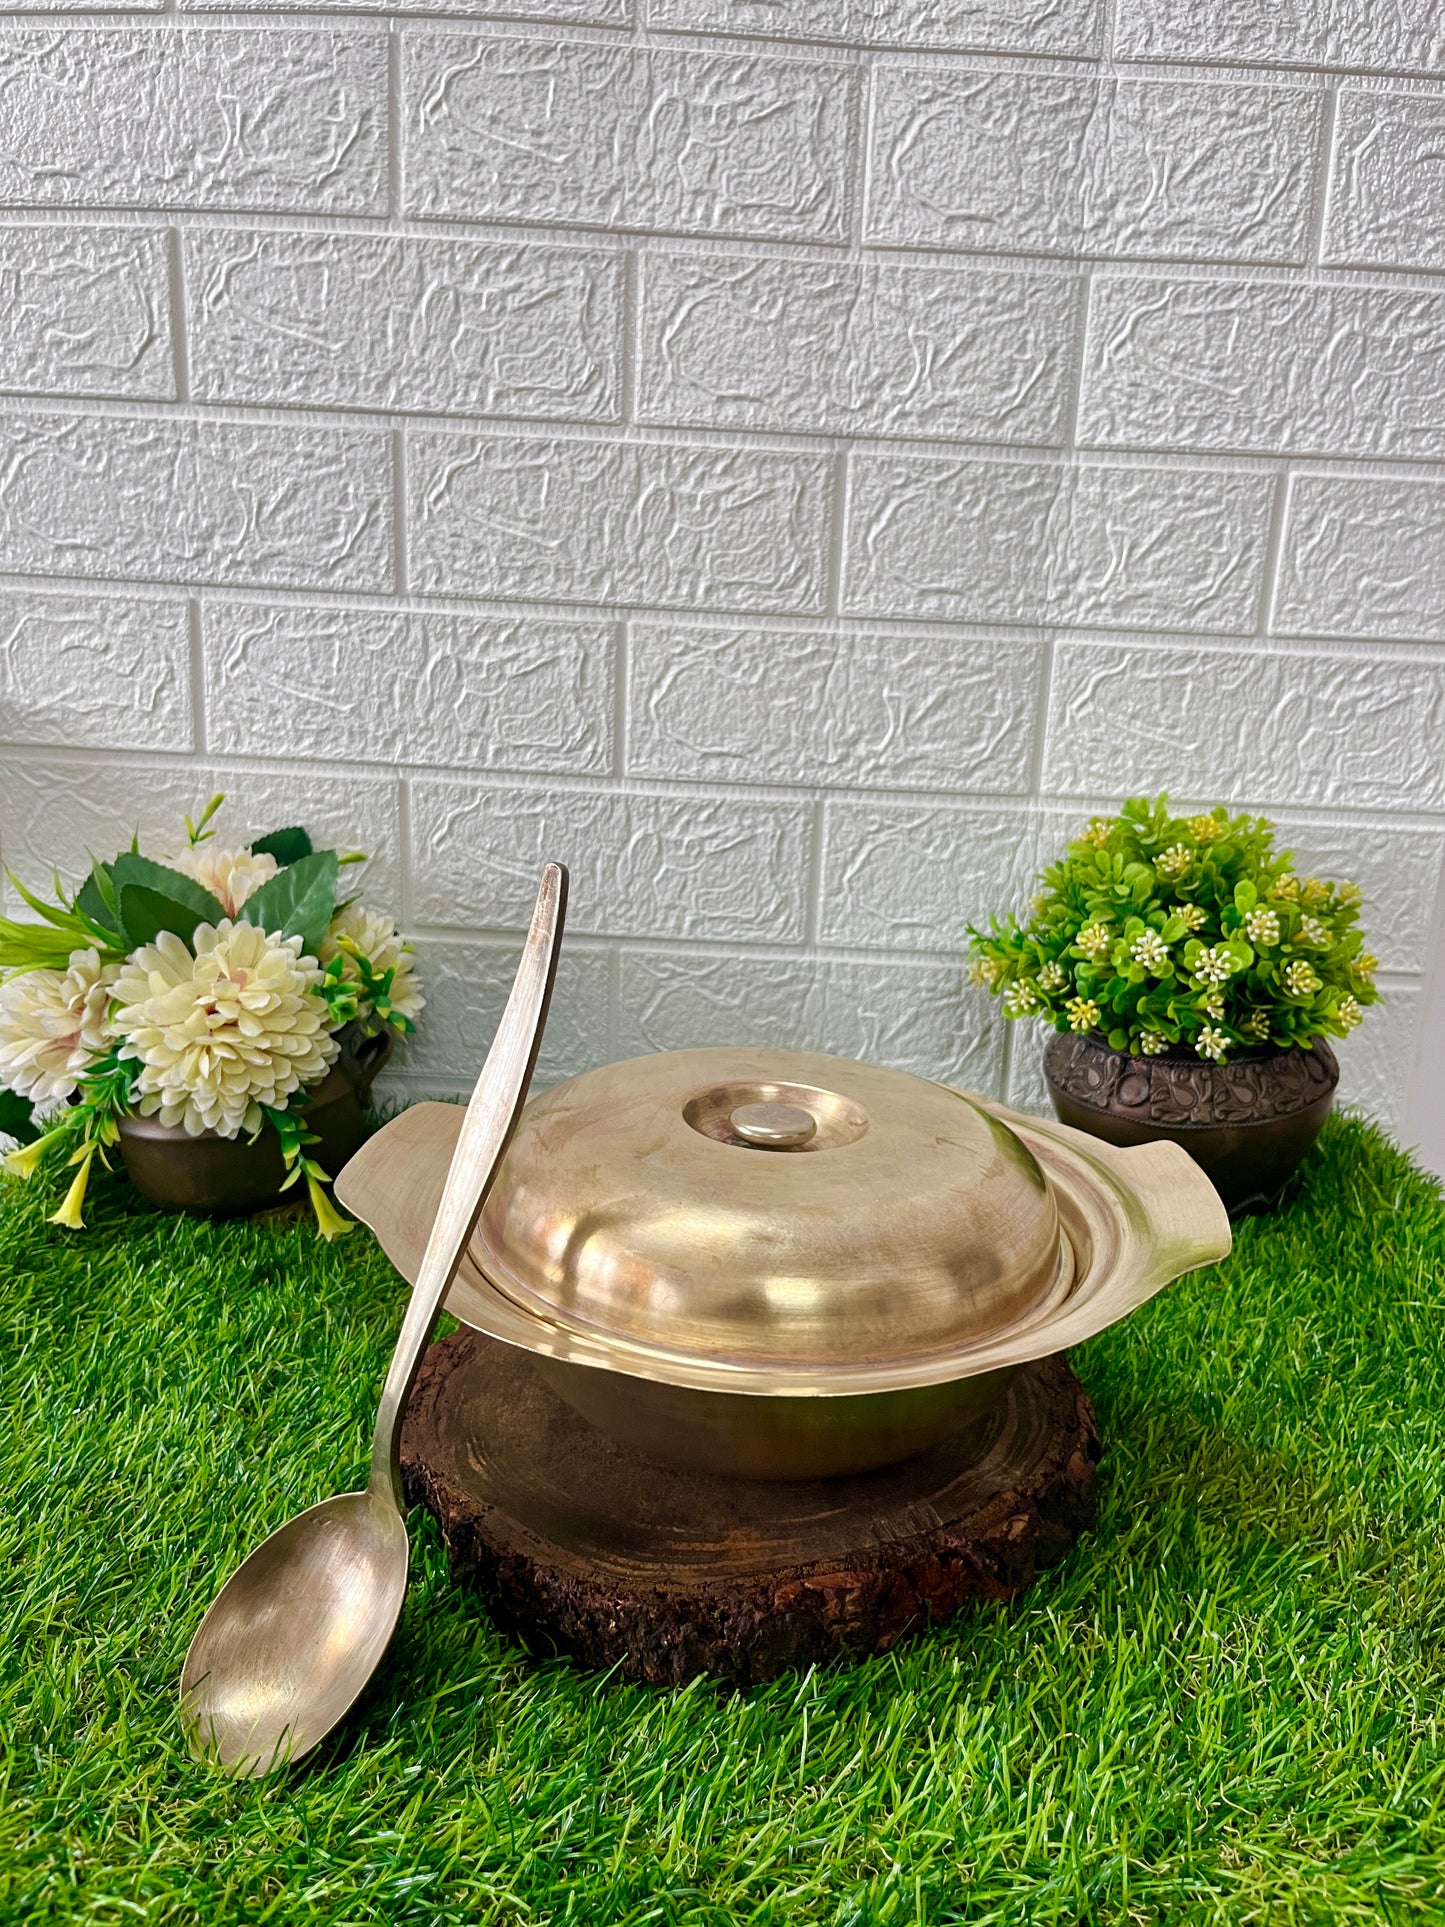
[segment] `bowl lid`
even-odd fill
[[[790,1051],[714,1049],[660,1053],[601,1067],[553,1087],[530,1100],[479,1223],[471,1255],[491,1286],[528,1314],[574,1332],[643,1347],[650,1353],[780,1369],[877,1368],[952,1353],[1006,1330],[1067,1286],[1073,1261],[1052,1188],[1031,1151],[1001,1120],[954,1090],[899,1072],[828,1056]]]

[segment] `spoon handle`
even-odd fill
[[[524,952],[502,1017],[466,1112],[435,1218],[383,1388],[373,1440],[369,1489],[404,1510],[399,1461],[400,1438],[406,1405],[438,1311],[455,1274],[519,1118],[535,1064],[546,1021],[565,916],[568,876],[564,866],[550,862],[543,870]]]

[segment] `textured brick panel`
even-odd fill
[[[199,29],[180,31],[147,27],[62,33],[25,28],[0,32],[0,200],[23,206],[128,206],[200,209],[285,209],[328,214],[375,214],[386,209],[386,52],[382,34]]]
[[[415,1037],[408,1039],[400,1055],[400,1069],[406,1076],[424,1078],[431,1087],[471,1091],[500,1020],[521,953],[519,940],[461,942],[421,938],[414,943],[415,965],[428,1001]],[[605,953],[583,951],[564,942],[534,1085],[544,1086],[611,1060],[609,960]]]
[[[959,637],[802,635],[756,630],[713,631],[639,624],[632,633],[627,760],[632,773],[684,779],[942,790],[1019,791],[1028,786],[1042,683],[1044,643],[1030,636],[983,640]]]
[[[1052,1119],[1054,1114],[1042,1068],[1043,1052],[1051,1030],[1035,1022],[1026,1020],[1006,1021],[996,1002],[990,1014],[990,1020],[1000,1034],[1009,1031],[1011,1047],[1005,1100],[1011,1107],[1028,1115]]]
[[[911,950],[966,951],[968,925],[1017,904],[1035,863],[1035,832],[1027,812],[830,800],[826,812],[819,941],[848,947]]]
[[[855,77],[847,66],[745,55],[717,55],[621,45],[415,34],[405,43],[406,203],[409,212],[431,218],[571,223],[596,227],[836,241],[846,238],[849,131],[854,113]]]
[[[1083,443],[1153,449],[1282,452],[1438,459],[1445,457],[1445,292],[1224,281],[1179,281],[1097,278],[1093,286],[1078,436]]]
[[[1445,222],[1440,211],[1445,200],[1445,98],[1368,92],[1341,89],[1324,243],[1324,260],[1372,265],[1430,269],[1445,268]]]
[[[1062,444],[1071,400],[1082,281],[1073,276],[1000,273],[976,270],[801,262],[678,252],[647,255],[642,264],[639,419],[710,427]]]
[[[852,463],[844,575],[844,608],[857,613],[992,622],[1117,624],[1235,632],[1253,630],[1259,601],[1273,479],[1266,475],[1101,466],[1073,469],[1039,463],[992,463],[859,454]]]
[[[1034,55],[1083,56],[1099,52],[1098,0],[733,0],[722,10],[711,0],[647,0],[647,22],[656,27],[694,33],[720,32],[885,47],[1015,51]]]
[[[619,412],[622,261],[619,254],[525,245],[488,246],[328,234],[282,234],[224,230],[190,232],[186,242],[191,324],[192,391],[197,399],[615,421]]]
[[[1287,654],[1080,641],[1061,642],[1056,651],[1042,783],[1046,790],[1109,795],[1171,790],[1174,794],[1268,805],[1300,802],[1348,813],[1357,809],[1438,810],[1445,806],[1445,664],[1393,659],[1385,666],[1372,656]]]
[[[1085,76],[888,68],[877,74],[867,225],[869,238],[886,244],[998,251],[1289,262],[1307,259],[1313,161],[1320,123],[1320,100],[1299,87],[1231,85],[1193,81],[1098,81]]]
[[[1179,0],[1120,0],[1114,31],[1114,52],[1121,57],[1149,60],[1189,60],[1285,66],[1370,68],[1427,73],[1445,71],[1445,18],[1437,0],[1392,0],[1385,6],[1354,0],[1214,0],[1184,4]]]
[[[140,749],[185,750],[192,746],[187,608],[183,602],[41,594],[9,586],[0,590],[0,739],[7,742]]]
[[[1445,487],[1442,483],[1301,476],[1292,483],[1273,626],[1281,633],[1445,640]]]
[[[582,934],[796,942],[801,937],[809,832],[797,813],[743,800],[582,790],[492,789],[419,778],[413,796],[414,913],[421,922],[525,928],[541,864],[552,858],[572,866],[569,927]]]
[[[1299,88],[1170,81],[1122,82],[1103,88],[1094,124],[1097,145],[1081,192],[1084,250],[1119,257],[1154,256],[1258,261],[1308,260],[1316,155],[1322,127],[1323,95]]]
[[[611,768],[614,631],[611,625],[343,609],[321,610],[211,603],[204,610],[210,747],[217,752],[495,769],[606,773]]]
[[[0,762],[0,843],[35,877],[158,817],[169,832],[218,785],[246,799],[235,834],[304,816],[323,836],[380,850],[371,896],[427,932],[433,1025],[393,1088],[466,1089],[500,1006],[540,861],[571,857],[577,907],[545,1077],[630,1049],[758,1036],[864,1055],[1038,1097],[1038,1033],[1013,1027],[963,978],[967,920],[1025,896],[1057,819],[1147,788],[1270,810],[1312,870],[1358,877],[1372,946],[1396,973],[1423,969],[1445,834],[1445,659],[1445,566],[1445,294],[1445,89],[1445,21],[1426,0],[510,0],[284,0],[39,8],[20,2],[0,26],[1,394],[0,566]],[[1347,1092],[1393,1103],[1409,1060],[1413,987],[1354,1039]],[[203,689],[194,689],[186,595],[200,600]],[[1321,135],[1338,91],[1327,184]]]
[[[407,0],[406,14],[440,14],[462,19],[496,18],[511,21],[535,21],[555,25],[595,25],[605,27],[623,27],[631,24],[634,10],[629,0]],[[396,12],[392,0],[247,0],[246,12],[274,12],[325,13],[362,15]],[[178,0],[182,11],[235,12],[234,0]]]
[[[386,437],[369,431],[46,415],[0,418],[0,568],[23,572],[184,582],[223,582],[381,589],[389,587],[390,480]]]
[[[663,1049],[748,1046],[813,1050],[878,1063],[994,1095],[1000,1086],[1001,1041],[964,967],[836,959],[671,956],[625,952],[621,960],[617,1049],[619,1057]]]
[[[357,774],[335,777],[313,770],[303,773],[239,770],[209,761],[118,767],[98,760],[56,759],[43,762],[13,760],[5,769],[4,859],[30,886],[47,881],[54,866],[68,882],[76,883],[89,871],[90,853],[109,854],[128,844],[132,833],[138,833],[143,849],[154,856],[176,851],[184,844],[184,814],[195,814],[217,790],[228,799],[215,824],[221,844],[234,848],[271,829],[302,822],[319,845],[367,852],[367,865],[347,870],[348,883],[375,909],[397,913],[401,891],[397,783]]]
[[[1364,1026],[1334,1045],[1342,1067],[1337,1102],[1374,1119],[1387,1130],[1397,1131],[1402,1127],[1405,1099],[1414,1062],[1421,1001],[1420,987],[1411,985],[1383,986],[1381,1002],[1367,1011]]]
[[[93,10],[93,0],[11,0],[10,11],[23,15],[33,13],[85,13]],[[108,13],[126,14],[164,11],[166,0],[114,0],[105,8]]]
[[[1062,254],[1082,246],[1082,189],[1097,89],[1091,78],[986,72],[889,69],[877,71],[866,225],[869,239],[901,245]]]
[[[705,448],[415,433],[408,438],[412,584],[424,593],[745,610],[816,612],[824,603],[830,467],[823,458]]]
[[[168,399],[176,394],[169,323],[167,250],[163,234],[141,229],[15,227],[0,228],[0,301],[6,321],[0,332],[0,390]]]
[[[886,961],[837,961],[822,965],[826,1046],[839,1054],[944,1080],[986,1095],[998,1095],[1002,1070],[1000,1042],[991,1026],[983,992],[968,981],[966,966],[929,965],[912,970]]]

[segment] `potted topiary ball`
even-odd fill
[[[1232,1212],[1272,1208],[1331,1109],[1340,1070],[1327,1038],[1346,1036],[1378,996],[1372,980],[1377,960],[1363,952],[1357,885],[1296,875],[1289,852],[1275,852],[1271,823],[1224,810],[1175,818],[1162,798],[1130,800],[1116,818],[1095,818],[1044,876],[1027,921],[994,918],[987,933],[970,926],[975,979],[1003,998],[1007,1017],[1041,1017],[1056,1030],[1044,1049],[1044,1071],[1059,1120],[1124,1147],[1163,1138],[1184,1146],[1207,1173]]]

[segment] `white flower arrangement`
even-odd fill
[[[233,849],[213,848],[209,823],[224,799],[216,795],[195,824],[186,818],[187,843],[177,856],[157,860],[132,847],[108,863],[95,861],[80,891],[47,904],[12,876],[12,884],[42,923],[0,922],[0,1131],[19,1141],[2,1162],[11,1173],[27,1179],[43,1166],[77,1169],[54,1223],[78,1230],[92,1163],[118,1141],[121,1116],[155,1116],[193,1136],[250,1137],[270,1127],[279,1137],[288,1186],[304,1178],[320,1230],[328,1239],[350,1229],[324,1190],[331,1177],[312,1157],[301,1106],[340,1054],[342,1030],[412,1032],[424,1004],[409,951],[391,919],[337,893],[343,867],[362,858],[314,848],[304,829],[287,828]]]
[[[196,926],[193,951],[170,930],[159,931],[155,944],[139,947],[121,968],[113,987],[115,1032],[122,1038],[121,1057],[138,1065],[131,1087],[142,1114],[158,1114],[163,1125],[179,1124],[192,1136],[212,1129],[225,1138],[260,1129],[267,1108],[284,1109],[292,1094],[321,1078],[339,1053],[325,1003],[313,994],[323,979],[319,964],[301,954],[303,937],[279,938],[248,922],[223,919],[217,927]]]

